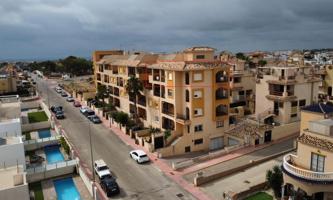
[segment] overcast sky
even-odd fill
[[[241,51],[316,48],[333,47],[333,0],[0,0],[0,59],[51,58],[58,58],[70,55],[83,56],[89,56],[94,49],[112,49],[141,50],[163,52],[170,52],[196,45],[212,46],[220,50],[227,50],[235,52]]]

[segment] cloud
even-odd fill
[[[333,6],[333,1],[329,0],[278,0],[209,0],[205,1],[197,0],[98,0],[94,1],[86,0],[1,0],[0,7],[0,59],[13,58],[55,58],[70,55],[89,56],[94,49],[112,49],[119,48],[167,52],[180,50],[189,46],[198,45],[210,45],[220,50],[245,51],[261,49],[265,50],[327,47],[333,39],[333,14],[331,10]]]

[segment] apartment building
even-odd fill
[[[230,126],[225,135],[228,145],[256,145],[270,142],[299,132],[300,126],[300,119],[301,115],[300,111],[303,107],[314,103],[318,101],[318,90],[321,80],[313,73],[313,69],[310,67],[299,67],[298,65],[294,65],[283,63],[271,66],[258,67],[257,72],[255,102],[255,114],[245,119],[241,119],[237,124]]]
[[[150,54],[141,52],[119,55],[115,55],[105,56],[95,64],[96,84],[102,84],[108,86],[110,93],[110,97],[117,109],[131,114],[135,108],[133,102],[135,97],[130,97],[125,90],[126,82],[130,76],[136,76],[143,82],[144,90],[138,98],[138,114],[145,126],[150,127],[159,128],[162,132],[153,134],[145,133],[146,143],[151,142],[152,150],[156,150],[163,156],[176,155],[194,151],[218,149],[224,147],[224,140],[223,133],[229,124],[229,84],[230,66],[220,61],[215,55],[215,49],[208,47],[192,47],[178,53],[170,54]],[[170,131],[170,135],[166,139],[164,131]]]
[[[230,123],[233,124],[239,118],[243,117],[246,115],[253,114],[255,110],[255,89],[256,85],[255,78],[256,72],[255,74],[255,69],[251,69],[246,66],[246,61],[237,58],[233,54],[226,52],[221,52],[220,57],[221,61],[226,62],[230,65],[230,93],[229,97],[230,105]]]
[[[13,96],[1,96],[0,99],[0,161],[1,159],[0,168],[0,199],[29,199],[28,186],[26,180],[26,175],[24,171],[26,167],[26,163],[24,151],[24,144],[22,138],[20,118],[20,112],[21,110],[19,97],[15,95]]]
[[[306,67],[281,63],[276,66],[259,67],[257,73],[256,96],[256,116],[258,118],[266,123],[273,123],[282,125],[300,121],[300,108],[311,104],[318,101],[318,89],[321,81],[322,80],[314,75],[312,67]]]
[[[6,74],[0,74],[0,94],[4,94],[14,92],[18,91],[17,90],[17,79],[14,77],[10,75]]]
[[[332,118],[333,110],[332,106],[320,103],[322,104],[316,104],[304,107],[301,112],[302,117],[301,120],[301,126],[300,135],[297,139],[297,155],[291,154],[286,155],[283,160],[282,171],[283,169],[284,186],[282,192],[285,197],[288,196],[295,197],[299,199],[305,199],[326,200],[333,199],[333,168],[331,164],[333,160],[333,122]]]
[[[316,68],[315,73],[319,76],[317,77],[321,77],[322,81],[319,87],[319,99],[326,102],[327,101],[333,103],[333,65],[324,65]]]

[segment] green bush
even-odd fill
[[[127,113],[123,112],[114,112],[113,114],[112,112],[112,117],[115,121],[116,122],[122,125],[123,126],[124,126],[128,123],[129,119],[129,115]]]
[[[64,137],[61,137],[60,139],[60,143],[63,148],[67,154],[68,156],[70,152],[70,148],[66,141]]]
[[[170,130],[166,130],[165,129],[164,134],[165,139],[169,138],[171,135],[171,131]]]

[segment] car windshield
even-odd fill
[[[143,158],[147,157],[147,155],[141,155],[138,157]]]
[[[107,166],[101,166],[103,167],[99,167],[99,169],[100,171],[105,170],[109,169],[108,168]]]

